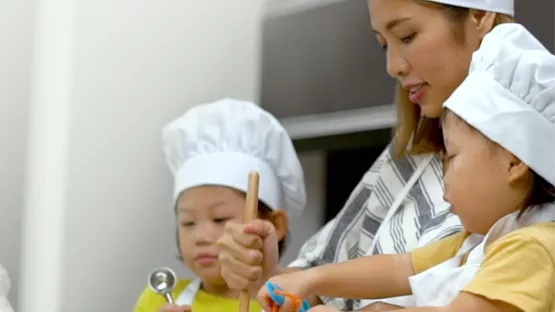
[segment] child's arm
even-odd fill
[[[412,294],[409,281],[409,277],[414,275],[410,254],[404,254],[402,255],[388,255],[368,256],[336,264],[326,265],[307,270],[309,283],[308,293],[324,296],[350,298],[377,299],[408,295]]]
[[[360,299],[377,299],[408,295],[412,294],[409,281],[409,277],[415,274],[426,270],[454,256],[466,238],[466,233],[460,232],[424,247],[413,250],[411,254],[367,256],[337,264],[325,265],[305,271],[306,279],[310,281],[308,293],[324,296]]]
[[[403,255],[390,255],[368,256],[336,264],[323,265],[315,268],[272,277],[270,281],[286,292],[301,298],[306,298],[311,295],[317,295],[333,297],[354,298],[364,298],[373,299],[409,295],[411,291],[408,277],[413,275],[410,254]],[[258,295],[258,299],[266,311],[271,310],[266,301],[267,293],[266,287],[262,287]],[[288,311],[289,307],[283,310]]]
[[[489,300],[480,296],[475,295],[463,292],[461,292],[453,301],[449,306],[436,308],[428,307],[403,309],[394,311],[395,312],[465,312],[469,311],[492,312],[523,312],[520,309],[510,304],[500,301]]]
[[[375,309],[371,307],[360,309],[359,312],[366,311],[380,311],[403,312],[466,312],[470,311],[491,312],[521,312],[523,311],[509,304],[498,301],[491,301],[476,295],[465,293],[461,293],[448,307],[427,307],[400,309],[396,310],[388,308],[384,309],[379,308]],[[317,306],[308,311],[311,312],[339,312],[332,308],[324,306]]]

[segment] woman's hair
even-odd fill
[[[418,154],[434,152],[442,152],[444,149],[441,128],[441,124],[438,118],[430,118],[422,116],[420,108],[409,101],[408,92],[398,83],[396,88],[395,101],[398,105],[397,114],[397,123],[395,128],[394,153],[395,157],[403,157],[406,153],[413,154]],[[451,24],[454,38],[457,43],[464,43],[465,34],[464,31],[464,22],[468,19],[471,9],[437,3],[424,0],[414,0],[423,5],[437,9],[442,11]],[[505,23],[514,22],[514,18],[510,16],[501,14],[497,14],[495,21],[495,26]]]
[[[524,212],[532,207],[551,203],[555,203],[555,185],[553,185],[534,171],[530,170],[532,177],[529,194],[528,193],[523,202],[522,209],[520,212],[518,217],[520,217]],[[442,125],[447,115],[450,115],[457,122],[462,122],[470,130],[478,133],[492,146],[503,148],[483,135],[476,129],[450,110],[444,109],[442,116],[438,120]],[[445,169],[447,165],[444,165],[444,175],[445,173]]]

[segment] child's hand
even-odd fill
[[[189,306],[183,306],[185,305],[180,306],[173,304],[166,304],[165,306],[158,310],[158,312],[192,312],[192,308]]]
[[[247,225],[241,224],[227,223],[225,227],[225,232],[218,241],[218,246],[220,247],[219,260],[221,267],[221,273],[228,286],[232,289],[239,290],[248,289],[256,292],[263,284],[274,272],[277,266],[279,260],[278,249],[278,243],[275,228],[272,223],[264,220],[257,219]]]
[[[312,286],[315,281],[310,270],[298,271],[297,272],[284,274],[273,277],[267,282],[274,284],[285,298],[285,302],[281,307],[279,311],[282,312],[296,312],[295,307],[295,303],[289,298],[292,296],[300,301],[306,299],[311,293]],[[268,289],[265,284],[258,292],[257,299],[265,311],[272,311],[272,306],[270,306]],[[277,289],[274,293],[279,294]],[[301,304],[301,302],[297,302],[297,304]]]

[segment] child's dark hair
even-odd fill
[[[531,171],[533,176],[532,177],[532,182],[530,192],[525,199],[523,207],[519,215],[519,217],[530,207],[542,205],[555,202],[555,186],[550,183],[533,171]]]
[[[555,186],[550,183],[531,169],[532,181],[529,194],[525,198],[520,212],[518,217],[522,216],[525,211],[533,207],[555,202]],[[451,116],[455,122],[460,122],[467,126],[469,130],[477,132],[479,131],[477,130],[457,115],[448,109],[445,108],[440,119],[443,127],[443,125],[447,116]],[[496,144],[482,135],[487,140],[488,144]]]

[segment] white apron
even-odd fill
[[[470,283],[484,260],[486,247],[504,235],[521,228],[536,224],[555,221],[555,204],[544,205],[541,209],[535,208],[531,209],[523,214],[520,219],[517,219],[518,212],[513,213],[506,216],[499,220],[490,230],[484,239],[482,235],[472,234],[466,239],[456,256],[428,270],[409,278],[413,295],[415,299],[417,307],[443,307],[448,305],[458,295],[460,291]],[[462,266],[460,265],[463,255],[470,250],[466,263]]]
[[[386,230],[386,224],[390,223],[393,216],[399,209],[412,188],[416,183],[432,160],[434,156],[432,154],[421,162],[411,177],[404,186],[400,193],[398,193],[395,199],[374,236],[374,238],[370,247],[366,252],[365,256],[373,255],[373,252],[377,245],[379,235]],[[369,299],[361,300],[360,305],[361,308],[376,302],[381,302],[406,307],[414,306],[414,300],[412,296],[404,296],[400,297],[388,298],[383,299],[371,300]]]
[[[191,281],[187,286],[180,294],[175,303],[177,305],[181,305],[192,306],[194,300],[197,294],[200,289],[201,284],[201,280],[197,278]]]

